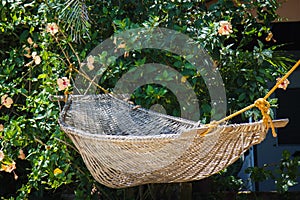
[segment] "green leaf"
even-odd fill
[[[28,30],[25,30],[21,33],[20,38],[21,43],[22,42],[26,41],[29,35],[29,31]]]
[[[246,93],[243,93],[239,95],[238,99],[239,101],[243,101],[246,97]]]
[[[48,75],[46,74],[40,74],[38,77],[38,79],[43,79],[48,77]]]

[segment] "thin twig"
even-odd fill
[[[73,47],[70,43],[71,42],[67,42],[67,43],[76,57],[76,58],[78,62],[79,67],[81,65],[81,61],[77,53]],[[67,38],[63,32],[61,30],[62,35],[66,38]]]
[[[57,37],[54,36],[55,40],[57,43],[62,52],[67,60],[69,64],[69,65],[73,65],[72,64],[69,58],[64,50],[60,44]]]
[[[68,143],[56,137],[54,137],[54,139],[62,143],[63,143],[68,146],[74,150],[78,153],[80,153],[75,147]]]

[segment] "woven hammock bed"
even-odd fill
[[[120,188],[134,186],[149,183],[163,183],[192,181],[202,179],[218,172],[236,161],[246,151],[253,145],[260,143],[266,137],[267,129],[262,121],[251,123],[224,125],[220,125],[210,128],[197,122],[187,120],[162,114],[141,108],[134,109],[134,105],[108,94],[96,95],[70,96],[61,114],[59,122],[62,128],[69,136],[79,151],[87,167],[95,179],[102,184],[114,188]],[[282,127],[287,124],[287,120],[273,121],[274,127]]]

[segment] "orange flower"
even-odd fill
[[[0,163],[4,158],[5,156],[3,151],[1,149],[0,151]]]
[[[126,51],[124,53],[124,58],[125,58],[129,57],[129,53],[130,52]]]
[[[19,150],[19,154],[18,158],[19,158],[23,160],[26,158],[26,157],[22,149]]]
[[[58,25],[55,23],[48,23],[46,27],[46,31],[52,35],[54,36],[58,31],[59,29]]]
[[[268,42],[272,39],[273,35],[272,32],[269,32],[267,37],[264,39]]]
[[[232,30],[232,26],[230,22],[226,21],[220,21],[220,23],[219,21],[220,27],[218,31],[219,35],[228,35],[233,32]]]
[[[59,78],[57,81],[58,87],[59,87],[59,91],[65,90],[66,88],[70,86],[70,80],[66,77],[61,77],[63,78]]]
[[[28,37],[27,41],[31,46],[33,43],[33,41],[31,37]]]
[[[1,133],[4,129],[4,128],[3,124],[0,124],[0,131]]]
[[[14,172],[13,171],[14,175],[14,179],[17,180],[18,178],[17,174]]]
[[[33,45],[34,48],[37,48],[38,46],[35,42]]]
[[[5,171],[7,169],[7,165],[2,164],[0,163],[1,164],[0,167],[1,165],[0,171]]]
[[[54,175],[56,175],[61,174],[63,171],[61,169],[57,168],[53,171]]]
[[[268,42],[272,40],[273,42],[277,42],[276,41],[273,37],[273,33],[271,32],[269,32],[267,37],[264,39]]]
[[[3,105],[8,108],[10,108],[13,103],[13,101],[10,97],[9,98],[7,94],[6,94],[2,96],[1,99],[1,105]]]
[[[27,41],[29,45],[34,46],[32,47],[36,48],[39,46],[35,43],[34,43],[31,37],[28,37]]]
[[[16,163],[14,162],[10,163],[12,164],[6,165],[2,164],[1,167],[0,171],[4,171],[10,173],[14,170],[16,169]]]
[[[281,82],[278,86],[278,88],[282,88],[282,89],[286,90],[286,89],[290,83],[288,79],[285,79],[285,80]],[[276,79],[277,83],[282,80],[280,79],[282,78],[278,78]]]

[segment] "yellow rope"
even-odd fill
[[[254,103],[230,115],[218,121],[214,121],[206,125],[208,126],[210,130],[214,128],[218,125],[222,123],[227,121],[232,118],[243,113],[244,112],[253,108],[256,107],[261,111],[263,117],[262,119],[264,124],[267,129],[267,131],[270,127],[272,131],[272,135],[275,137],[277,136],[272,120],[270,116],[270,105],[268,101],[267,102],[267,98],[271,96],[281,83],[282,83],[293,73],[300,64],[300,60],[298,60],[298,62],[281,78],[266,95],[262,98],[257,99]],[[203,133],[202,132],[201,136],[206,136],[204,135],[210,131],[207,131]]]
[[[300,60],[298,60],[298,62],[283,76],[280,81],[277,82],[275,86],[274,84],[274,87],[266,94],[264,98],[265,100],[277,89],[279,85],[285,81],[297,68],[300,64]]]

